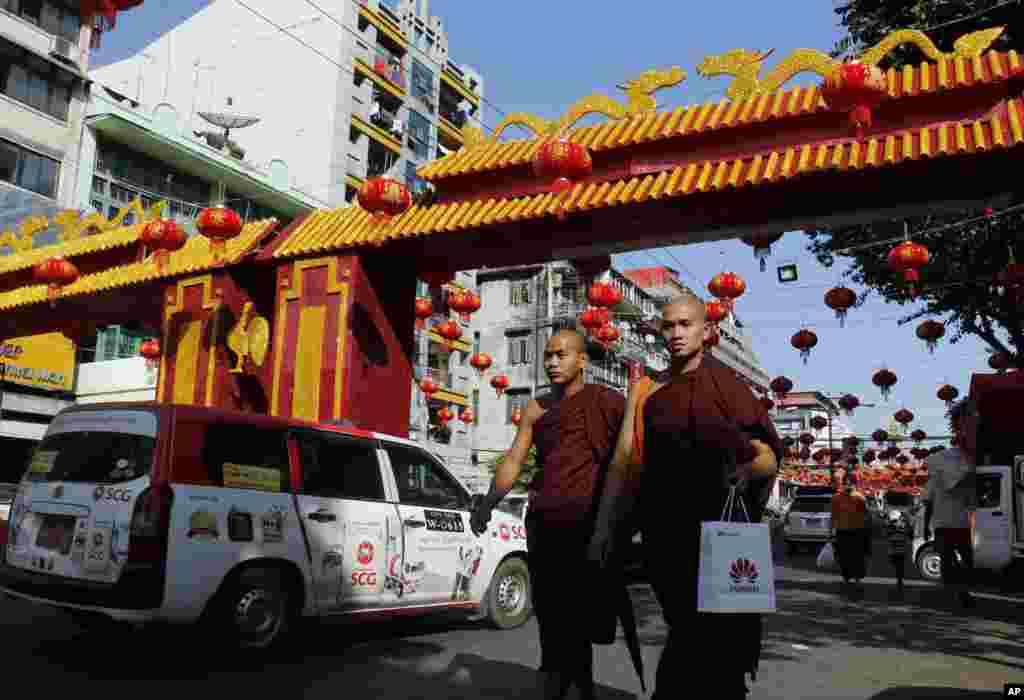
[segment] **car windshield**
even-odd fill
[[[831,501],[828,499],[797,499],[793,504],[791,511],[811,513],[831,513]]]
[[[76,431],[60,433],[46,437],[30,457],[25,476],[28,481],[55,481],[112,484],[130,480],[149,474],[152,465],[155,440],[151,437],[141,435],[112,432],[96,432]]]

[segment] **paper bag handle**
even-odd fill
[[[729,489],[721,517],[721,522],[730,522],[732,518],[733,513],[737,499],[737,487],[734,483]],[[745,505],[743,498],[739,497],[740,508],[747,522],[751,522],[750,518]]]

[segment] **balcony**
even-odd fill
[[[358,44],[354,54],[354,62],[356,70],[371,79],[377,86],[399,98],[403,98],[407,88],[407,82],[401,58],[393,53],[382,47],[369,48]],[[360,80],[356,77],[357,86]]]
[[[440,119],[438,121],[439,142],[442,142],[445,147],[451,150],[456,150],[463,145],[464,140],[461,130],[468,120],[468,116],[462,111],[453,109],[442,103],[439,110]]]
[[[401,20],[398,14],[397,2],[390,0],[377,0],[373,3],[369,0],[360,0],[359,15],[359,30],[364,31],[367,25],[372,25],[404,52],[408,45],[408,40],[404,33]]]
[[[446,85],[451,88],[459,95],[478,107],[481,99],[476,87],[472,85],[462,70],[450,61],[447,61],[444,69],[441,73],[442,86]]]

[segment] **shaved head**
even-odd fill
[[[694,293],[688,291],[682,293],[670,300],[663,306],[662,311],[663,315],[667,314],[670,310],[683,309],[683,308],[695,310],[699,312],[698,322],[702,322],[706,320],[706,313],[707,309],[704,301]]]
[[[585,335],[574,329],[563,329],[554,333],[548,341],[544,353],[544,368],[553,387],[563,389],[571,385],[582,386],[584,379],[584,372],[590,360]]]
[[[574,329],[561,329],[552,335],[549,345],[555,338],[559,338],[563,339],[566,345],[570,348],[582,354],[587,354],[587,344],[584,335],[580,332]]]

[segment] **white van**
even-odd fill
[[[521,519],[496,511],[488,533],[477,538],[468,527],[472,497],[438,460],[413,442],[370,432],[190,406],[142,403],[75,406],[58,414],[32,456],[11,510],[7,545],[0,561],[0,592],[27,602],[124,621],[210,622],[244,648],[266,648],[279,641],[296,616],[344,615],[371,618],[459,610],[482,613],[501,629],[524,625],[531,611],[525,532]]]

